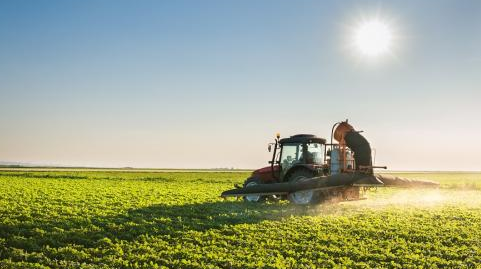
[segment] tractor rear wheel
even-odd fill
[[[320,197],[319,192],[312,190],[302,190],[304,191],[299,191],[287,194],[289,201],[295,204],[300,205],[314,204],[319,203]],[[291,182],[296,183],[305,181],[315,176],[314,172],[306,169],[300,169],[295,171],[289,176],[288,181]]]
[[[262,202],[264,199],[265,201],[265,196],[258,195],[254,194],[248,194],[243,197],[244,201],[249,202]],[[244,187],[248,187],[262,184],[259,178],[248,178],[244,183]]]

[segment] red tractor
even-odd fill
[[[277,136],[275,143],[269,144],[269,151],[273,150],[272,160],[268,162],[272,165],[254,171],[251,176],[244,182],[244,187],[252,186],[262,184],[289,182],[293,183],[302,181],[313,177],[327,175],[329,171],[325,161],[326,151],[326,140],[312,135],[304,134],[301,134],[281,139]],[[298,204],[306,203],[313,199],[314,191],[297,192],[289,194],[288,199]],[[244,200],[257,202],[267,197],[253,194],[244,196]]]

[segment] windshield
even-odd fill
[[[311,143],[307,144],[295,143],[291,143],[282,145],[282,153],[280,162],[281,166],[284,171],[288,169],[295,164],[323,164],[324,160],[324,145],[320,143]]]

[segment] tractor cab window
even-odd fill
[[[285,172],[286,171],[293,166],[299,164],[323,164],[324,160],[324,145],[320,143],[290,143],[282,145],[282,148],[280,160],[281,170]]]
[[[282,168],[282,170],[286,171],[288,169],[293,165],[300,162],[300,158],[302,154],[302,144],[285,144],[282,146],[282,150],[280,164]]]
[[[310,143],[308,144],[307,145],[307,152],[305,162],[309,164],[323,164],[324,158],[324,145],[319,143]]]

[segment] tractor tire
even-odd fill
[[[247,195],[243,196],[244,201],[247,202],[261,202],[265,201],[266,197],[265,196],[257,195],[253,194],[255,195]],[[244,187],[252,186],[262,184],[259,178],[248,178],[244,183]]]
[[[299,191],[287,194],[289,201],[297,205],[301,205],[316,204],[320,202],[320,194],[318,191],[310,190],[302,190],[304,191]],[[306,169],[300,169],[295,171],[288,177],[288,181],[293,183],[297,182],[301,182],[307,179],[311,178],[315,176],[314,172]]]

